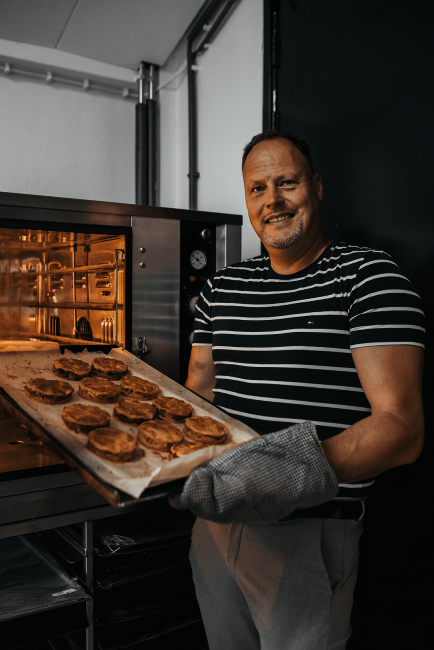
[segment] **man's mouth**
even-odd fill
[[[293,218],[295,215],[295,213],[282,213],[277,215],[270,218],[266,219],[266,223],[273,223],[282,221]]]

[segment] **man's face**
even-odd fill
[[[283,139],[261,141],[257,144],[248,155],[243,169],[246,203],[252,226],[266,247],[279,249],[288,248],[302,239],[314,239],[320,227],[320,202],[322,198],[322,183],[318,174],[312,175],[307,163],[301,153],[290,141]]]

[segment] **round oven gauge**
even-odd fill
[[[206,266],[207,262],[207,258],[204,252],[200,250],[195,250],[191,253],[190,258],[190,262],[192,267],[197,270],[201,270],[202,269]]]

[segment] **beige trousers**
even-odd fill
[[[351,631],[350,620],[354,588],[356,584],[360,537],[363,524],[352,520],[334,519],[302,519],[266,525],[218,524],[197,518],[193,531],[190,558],[197,595],[209,643],[210,650],[344,650]]]

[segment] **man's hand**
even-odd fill
[[[216,381],[215,376],[215,367],[212,356],[212,346],[193,346],[192,348],[188,371],[188,377],[185,386],[208,400],[212,402],[214,399],[214,394],[212,390],[215,386]]]
[[[360,381],[372,409],[372,415],[353,425],[340,434],[322,443],[323,450],[340,483],[357,481],[375,476],[393,467],[414,462],[418,457],[422,449],[424,436],[424,422],[422,398],[423,349],[415,346],[405,345],[385,345],[352,349],[353,357]]]

